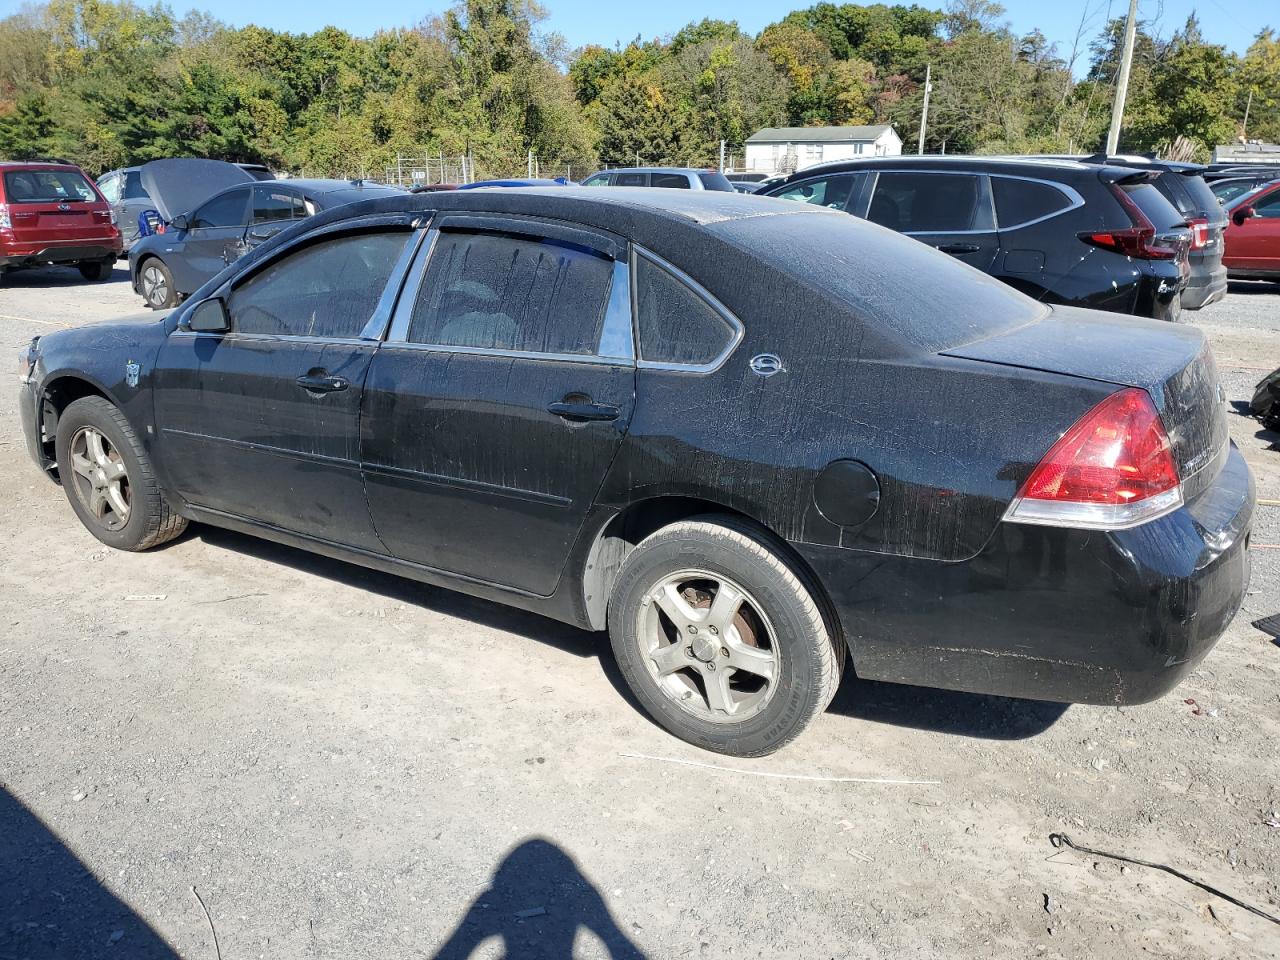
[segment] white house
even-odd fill
[[[848,159],[864,156],[894,156],[902,154],[902,140],[890,124],[880,125],[765,128],[751,135],[745,142],[744,170],[753,172],[788,173],[825,161]]]

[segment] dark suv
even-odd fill
[[[906,234],[950,254],[1044,302],[1081,306],[1166,320],[1179,318],[1182,291],[1188,281],[1191,232],[1183,217],[1153,185],[1159,171],[1054,159],[951,156],[903,156],[840,161],[807,168],[757,194],[807,202],[845,211]]]

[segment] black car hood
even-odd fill
[[[255,181],[251,175],[234,164],[222,161],[192,158],[173,158],[149,162],[140,168],[141,185],[147,191],[160,215],[168,222],[178,215],[190,212],[219,191],[239,183]]]

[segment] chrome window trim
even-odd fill
[[[652,251],[633,243],[631,262],[631,285],[632,313],[635,326],[636,364],[637,368],[699,374],[709,374],[721,368],[745,337],[745,328],[739,319],[703,286],[682,270]],[[729,342],[720,354],[707,363],[699,364],[644,360],[639,325],[638,295],[635,274],[638,257],[643,257],[668,272],[706,303],[730,325],[733,334]]]
[[[576,354],[526,351],[416,342],[407,340],[412,318],[440,231],[433,227],[428,230],[409,272],[384,342],[384,347],[443,353],[532,360],[546,362],[564,362],[610,366],[635,366],[635,345],[631,310],[632,290],[629,265],[626,261],[615,259],[608,302],[599,340],[593,353]],[[619,355],[604,355],[606,344],[619,351]]]
[[[376,342],[363,337],[348,338],[256,333],[243,333],[232,330],[224,332],[194,331],[177,327],[169,336],[173,337],[194,338],[207,338],[228,341],[326,343],[330,344],[369,345]]]

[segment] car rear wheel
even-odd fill
[[[81,262],[77,264],[78,270],[86,280],[95,281],[104,281],[109,279],[114,269],[115,258],[115,257],[98,260]]]
[[[141,551],[177,537],[185,528],[188,521],[172,510],[158,486],[147,455],[124,414],[104,397],[86,397],[69,404],[58,421],[55,445],[60,478],[72,508],[87,529],[102,542],[122,550]]]
[[[609,628],[613,650],[626,682],[651,716],[670,733],[705,749],[738,756],[759,756],[774,752],[797,737],[828,706],[839,683],[844,649],[828,628],[814,594],[784,555],[784,547],[763,531],[732,517],[709,516],[683,521],[661,529],[634,548],[620,574],[610,602]]]
[[[153,258],[144,262],[139,272],[139,291],[147,305],[153,309],[166,309],[176,305],[177,297],[171,273],[166,265],[161,260]]]

